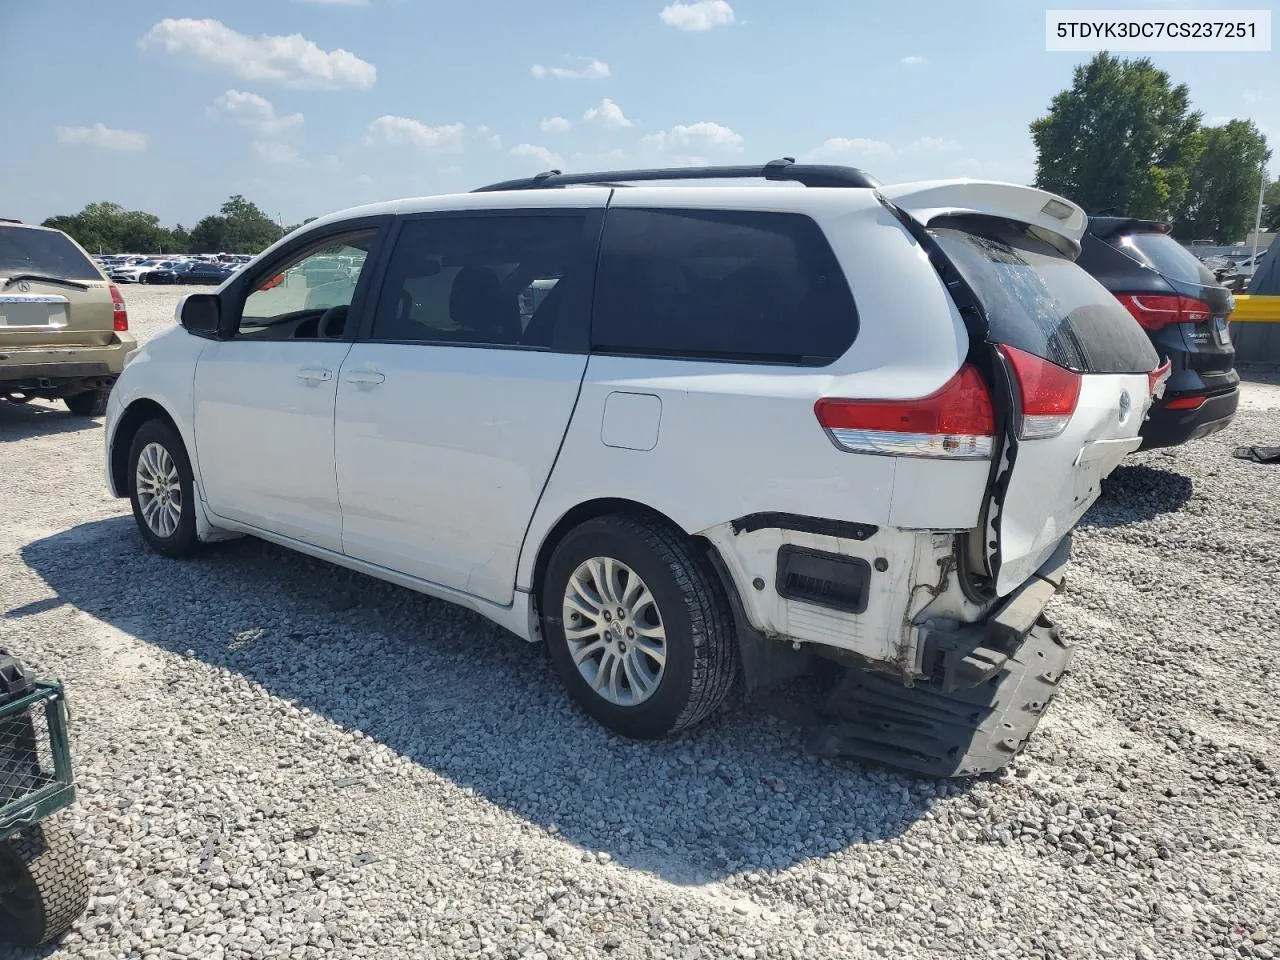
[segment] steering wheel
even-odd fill
[[[319,334],[321,338],[337,338],[343,335],[350,306],[344,304],[331,307],[322,314],[319,320]]]

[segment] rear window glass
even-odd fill
[[[1215,275],[1195,256],[1169,235],[1143,232],[1126,234],[1110,239],[1110,243],[1137,261],[1155,270],[1166,278],[1200,284],[1216,284]]]
[[[932,229],[934,236],[981,301],[990,321],[990,339],[1033,353],[1069,369],[1085,373],[1129,373],[1150,371],[1159,365],[1159,358],[1143,330],[1110,292],[1076,264],[1045,243],[1012,228],[978,234],[951,228]]]
[[[662,210],[615,208],[608,212],[596,285],[592,330],[593,349],[604,352],[743,362],[824,365],[840,357],[854,341],[858,323],[853,298],[837,259],[816,222],[802,215],[748,211]]]
[[[73,280],[102,280],[101,274],[64,234],[57,231],[0,226],[0,276],[11,276],[22,273],[33,273]]]

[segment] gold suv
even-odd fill
[[[109,392],[136,343],[128,334],[128,314],[121,294],[76,242],[61,231],[0,219],[0,397],[22,404],[34,398],[63,399],[74,416],[99,416],[105,413]]]

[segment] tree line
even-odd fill
[[[1202,113],[1193,109],[1187,84],[1173,85],[1168,74],[1155,68],[1148,58],[1124,60],[1103,52],[1074,70],[1072,87],[1054,96],[1047,115],[1034,121],[1030,128],[1037,153],[1036,186],[1070,198],[1092,215],[1106,212],[1171,222],[1175,236],[1184,242],[1201,239],[1224,243],[1242,240],[1254,228],[1264,163],[1272,156],[1265,137],[1252,121],[1235,119],[1216,126],[1204,126]],[[1280,180],[1267,186],[1263,229],[1280,230]]]
[[[121,205],[110,202],[89,203],[78,214],[49,217],[42,225],[65,231],[90,252],[96,254],[125,253],[258,253],[300,225],[285,227],[275,222],[255,204],[235,194],[220,206],[219,213],[204,217],[189,230],[181,224],[165,228],[156,215],[138,210],[127,210]]]

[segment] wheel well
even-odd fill
[[[531,585],[531,593],[535,606],[539,604],[543,576],[555,548],[570,531],[587,520],[611,514],[627,514],[640,517],[662,525],[685,536],[706,554],[714,573],[732,602],[737,597],[736,585],[732,583],[714,545],[704,537],[687,534],[682,527],[660,511],[639,502],[621,498],[602,498],[581,503],[567,511],[545,536],[535,561]]]
[[[112,438],[110,462],[113,485],[119,497],[128,496],[128,455],[134,437],[143,424],[156,418],[168,424],[181,436],[171,416],[159,403],[148,399],[140,399],[132,403],[123,414]]]

